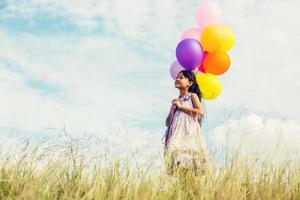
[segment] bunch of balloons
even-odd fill
[[[231,62],[230,58],[227,52],[231,49],[235,41],[233,33],[229,27],[220,24],[222,13],[219,7],[212,2],[205,2],[198,7],[196,15],[196,19],[198,26],[187,29],[182,35],[181,39],[176,48],[176,58],[178,59],[173,62],[170,68],[170,73],[174,81],[181,70],[190,70],[195,74],[197,82],[199,85],[203,98],[209,100],[214,99],[219,96],[222,90],[221,82],[217,76],[225,73],[229,69]]]

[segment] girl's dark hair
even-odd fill
[[[202,101],[202,96],[200,88],[196,80],[196,78],[193,72],[188,70],[182,70],[177,74],[182,73],[182,75],[190,81],[191,81],[194,83],[189,87],[188,91],[192,93],[196,93],[201,103]],[[202,119],[199,120],[200,126],[202,126]],[[203,104],[203,108],[204,110],[204,106]]]
[[[189,87],[188,91],[194,93],[196,93],[201,103],[202,99],[202,96],[201,91],[198,84],[196,80],[196,78],[193,72],[188,70],[183,70],[178,73],[182,73],[185,78],[190,79],[188,80],[193,82],[193,84]]]

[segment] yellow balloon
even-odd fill
[[[225,26],[224,27],[225,38],[225,42],[224,44],[220,50],[221,51],[222,51],[226,52],[230,50],[234,44],[235,40],[234,34],[233,33],[229,27]]]
[[[219,96],[222,90],[221,82],[220,81],[216,75],[208,73],[197,73],[196,76],[196,80],[200,88],[202,95],[203,98],[207,100],[211,100],[214,99]]]
[[[204,50],[208,52],[220,51],[220,50],[223,46],[224,45],[226,40],[226,36],[224,26],[215,24],[214,24],[206,26],[201,35],[201,43],[203,47]]]

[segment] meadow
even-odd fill
[[[62,143],[49,142],[47,138],[34,144],[25,139],[16,146],[8,150],[1,149],[0,184],[0,199],[37,199],[41,200],[52,199],[87,199],[135,199],[139,200],[146,199],[164,200],[169,199],[228,199],[232,200],[237,199],[241,200],[246,199],[300,199],[300,166],[292,165],[290,161],[275,165],[255,159],[242,158],[237,155],[228,157],[224,165],[220,166],[212,159],[208,160],[207,170],[204,175],[193,176],[192,171],[184,171],[179,167],[174,176],[167,175],[163,167],[158,174],[150,173],[154,165],[150,162],[148,166],[131,165],[129,160],[123,160],[110,156],[106,153],[90,154],[81,149],[80,140],[71,138]]]

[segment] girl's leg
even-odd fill
[[[201,164],[201,171],[202,175],[205,175],[206,173],[206,160],[207,159],[203,158]]]
[[[193,159],[194,175],[197,176],[198,176],[198,166],[196,162],[196,159]]]
[[[166,163],[167,169],[167,174],[169,175],[173,175],[174,173],[174,156],[172,155],[168,156],[167,157]]]

